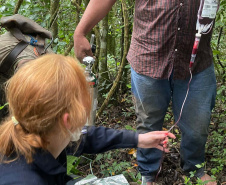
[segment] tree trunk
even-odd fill
[[[110,29],[107,31],[111,34],[108,34],[107,42],[108,44],[107,46],[108,54],[115,56],[116,52],[115,54],[116,49],[115,36],[116,24],[117,24],[115,20],[115,17],[117,17],[117,6],[114,6],[112,7],[112,11],[109,12],[108,17],[108,22],[112,23],[111,24],[111,29]],[[114,4],[116,5],[118,3]]]
[[[120,81],[126,61],[126,56],[128,52],[129,46],[129,26],[128,11],[126,6],[126,2],[125,0],[121,0],[123,13],[124,19],[124,50],[123,57],[118,74],[116,78],[110,91],[109,92],[107,97],[103,103],[96,116],[99,118],[105,108],[107,106],[110,99],[114,93]]]
[[[58,27],[57,20],[60,3],[60,0],[51,0],[50,13],[51,14],[50,21],[50,29],[52,33],[53,37],[54,40],[57,37],[58,33]]]
[[[95,45],[96,43],[96,51],[94,55],[96,56],[95,62],[93,66],[92,71],[96,74],[98,73],[99,69],[99,63],[100,47],[100,32],[99,27],[97,24],[94,28],[95,40],[96,38],[95,42],[96,40]]]
[[[107,63],[107,42],[108,24],[108,14],[100,23],[100,46],[99,63],[99,81],[102,86],[102,90],[100,90],[100,93],[103,94],[107,93],[108,91],[106,87],[107,84],[109,84],[109,79]]]

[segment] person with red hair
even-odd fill
[[[6,88],[6,94],[9,105],[9,115],[0,125],[0,184],[9,184],[38,185],[42,184],[55,185],[62,185],[72,180],[66,173],[66,156],[67,152],[78,156],[84,153],[98,153],[117,148],[131,148],[135,147],[148,148],[157,148],[161,150],[169,151],[167,148],[168,137],[175,138],[173,134],[166,131],[159,131],[142,134],[126,130],[115,130],[110,128],[100,127],[84,127],[90,114],[91,101],[90,92],[83,68],[80,66],[79,62],[70,57],[54,54],[46,54],[36,59],[23,64],[7,83]]]

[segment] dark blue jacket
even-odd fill
[[[66,175],[66,153],[73,153],[78,156],[84,153],[93,154],[104,152],[112,149],[121,148],[133,148],[137,147],[138,141],[138,134],[134,132],[126,130],[116,130],[108,128],[102,127],[87,127],[87,132],[84,133],[82,137],[81,142],[77,148],[76,154],[74,151],[75,146],[73,145],[62,152],[56,160],[49,152],[38,149],[37,150],[33,158],[34,159],[31,164],[27,164],[25,159],[23,157],[13,162],[6,164],[0,164],[0,185],[63,185],[67,183],[71,178]]]

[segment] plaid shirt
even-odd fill
[[[195,37],[196,29],[197,14],[201,0],[136,0],[135,9],[134,25],[130,48],[127,58],[133,69],[138,73],[158,79],[168,79],[173,70],[174,79],[186,79],[189,75],[189,64],[190,60]],[[211,32],[206,35],[202,35],[196,59],[192,69],[193,73],[201,72],[212,64],[212,51],[210,46],[211,36]]]

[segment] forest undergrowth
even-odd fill
[[[76,163],[76,173],[84,177],[92,173],[99,178],[102,178],[119,174],[123,174],[131,185],[141,184],[141,176],[138,170],[138,167],[136,159],[136,149],[117,149],[102,154],[92,155],[86,155],[77,159],[78,163]],[[206,162],[197,166],[200,167],[204,166],[205,172],[217,179],[219,185],[226,184],[226,171],[225,167],[226,161],[226,144],[225,135],[226,131],[225,122],[225,106],[222,102],[222,99],[218,98],[212,116],[209,132],[210,133],[208,139],[206,146]],[[204,183],[194,177],[194,172],[185,175],[180,167],[180,146],[181,134],[179,129],[177,126],[171,131],[176,135],[176,139],[170,141],[170,153],[165,154],[162,166],[162,170],[158,176],[157,181],[159,185],[176,185],[189,184],[187,185],[195,184],[200,185]],[[116,129],[121,129],[136,130],[136,117],[131,99],[131,96],[127,96],[122,99],[121,104],[116,106],[110,104],[99,119],[97,121],[96,126],[104,126]],[[172,110],[170,106],[166,115],[163,130],[167,130],[174,124]]]

